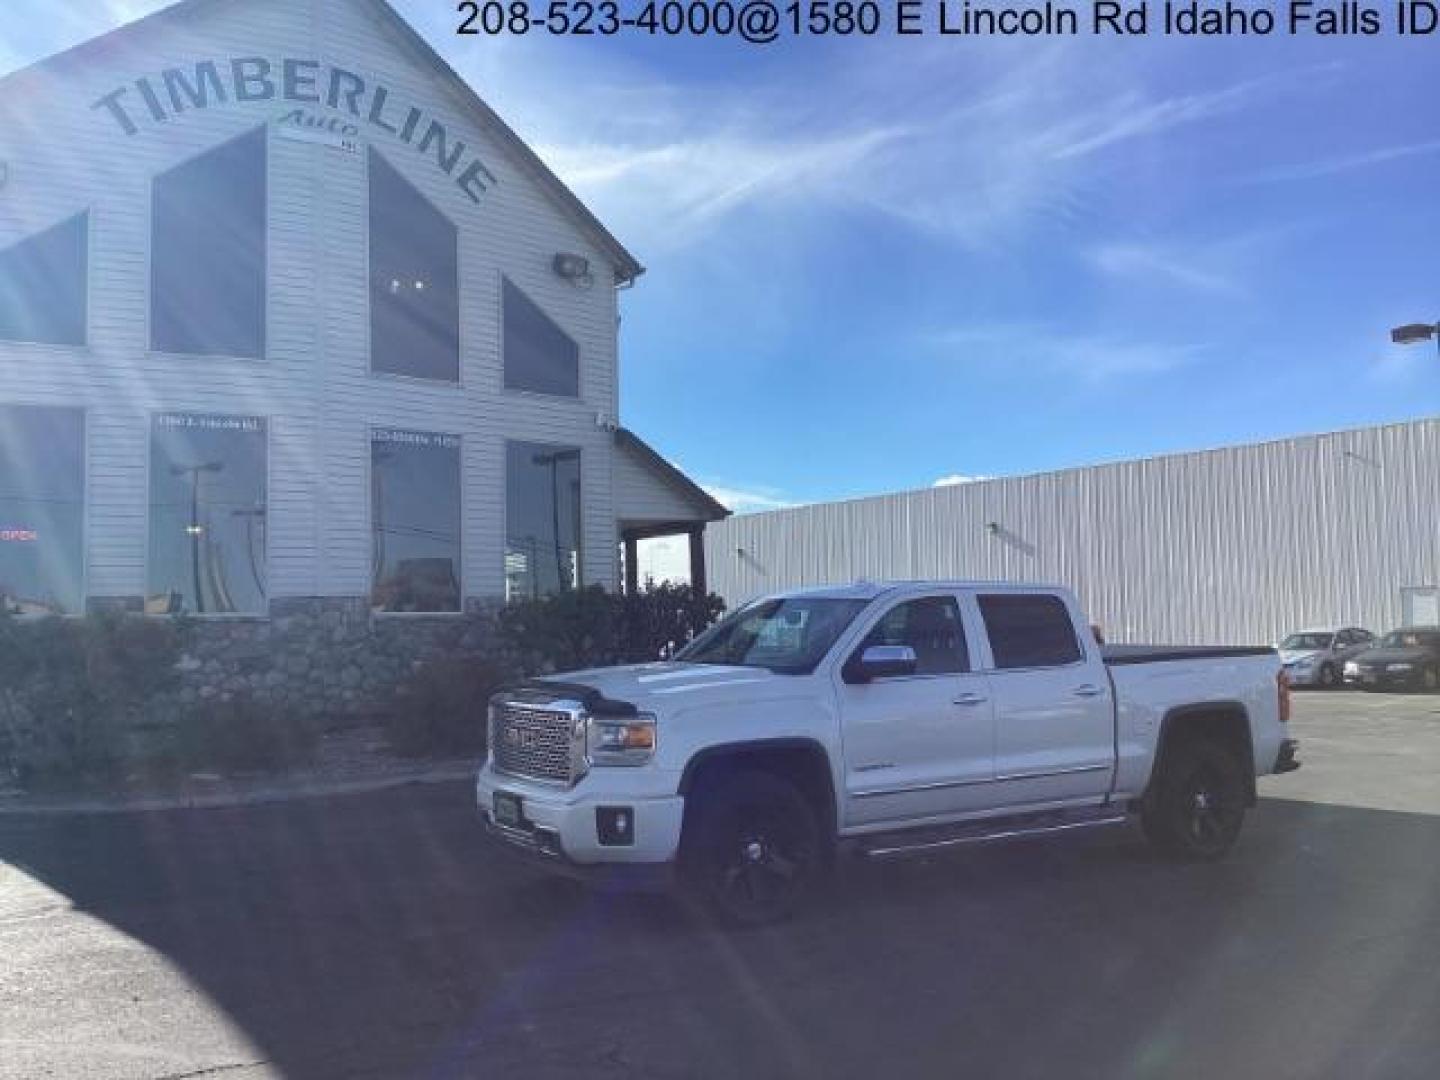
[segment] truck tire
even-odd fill
[[[1155,786],[1142,807],[1141,820],[1143,832],[1152,846],[1166,855],[1193,861],[1209,861],[1222,857],[1234,843],[1243,823],[1247,800],[1244,769],[1235,755],[1219,743],[1204,739],[1186,739],[1166,751]]]
[[[793,914],[806,901],[825,865],[820,832],[815,812],[794,784],[764,771],[745,771],[720,777],[713,783],[700,785],[690,797],[695,800],[693,821],[688,824],[680,858],[684,882],[722,920],[733,925],[754,926],[779,921]]]

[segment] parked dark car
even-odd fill
[[[1398,689],[1435,691],[1440,688],[1440,627],[1398,629],[1385,634],[1375,646],[1359,653],[1345,663],[1344,678],[1347,684],[1369,690],[1394,690]]]

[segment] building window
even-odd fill
[[[460,439],[456,436],[378,428],[372,432],[371,458],[373,561],[373,607],[381,612],[457,612],[461,610],[461,484]]]
[[[267,423],[263,418],[189,413],[157,414],[151,426],[149,545],[146,610],[150,614],[264,614],[266,606]]]
[[[88,286],[88,213],[82,213],[0,252],[0,340],[83,347],[87,338]]]
[[[17,614],[75,614],[83,608],[85,447],[84,414],[76,409],[0,406],[0,609]]]
[[[999,669],[1018,669],[1062,666],[1078,662],[1082,657],[1071,617],[1064,603],[1056,597],[1046,594],[980,594],[978,601],[991,646],[995,667]]]
[[[506,556],[505,560],[506,600],[529,599],[579,587],[581,579],[581,528],[582,510],[579,448],[515,442],[507,444]]]
[[[458,229],[373,148],[369,154],[371,363],[374,372],[451,382],[459,380]]]
[[[157,177],[152,188],[151,341],[153,350],[171,353],[260,359],[266,352],[266,242],[267,129],[259,128],[182,164]]]
[[[503,281],[504,368],[506,388],[569,397],[579,397],[579,347],[551,318],[506,277]]]

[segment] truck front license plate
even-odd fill
[[[520,827],[523,823],[523,806],[521,798],[515,795],[501,792],[495,792],[493,798],[493,810],[495,819],[497,823],[514,827]]]

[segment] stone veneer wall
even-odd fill
[[[176,694],[182,706],[240,696],[302,714],[361,715],[383,704],[419,663],[446,657],[492,655],[499,601],[470,600],[463,615],[375,615],[367,597],[352,598],[290,598],[273,600],[269,617],[194,618],[187,621],[186,646],[177,666],[180,679]]]

